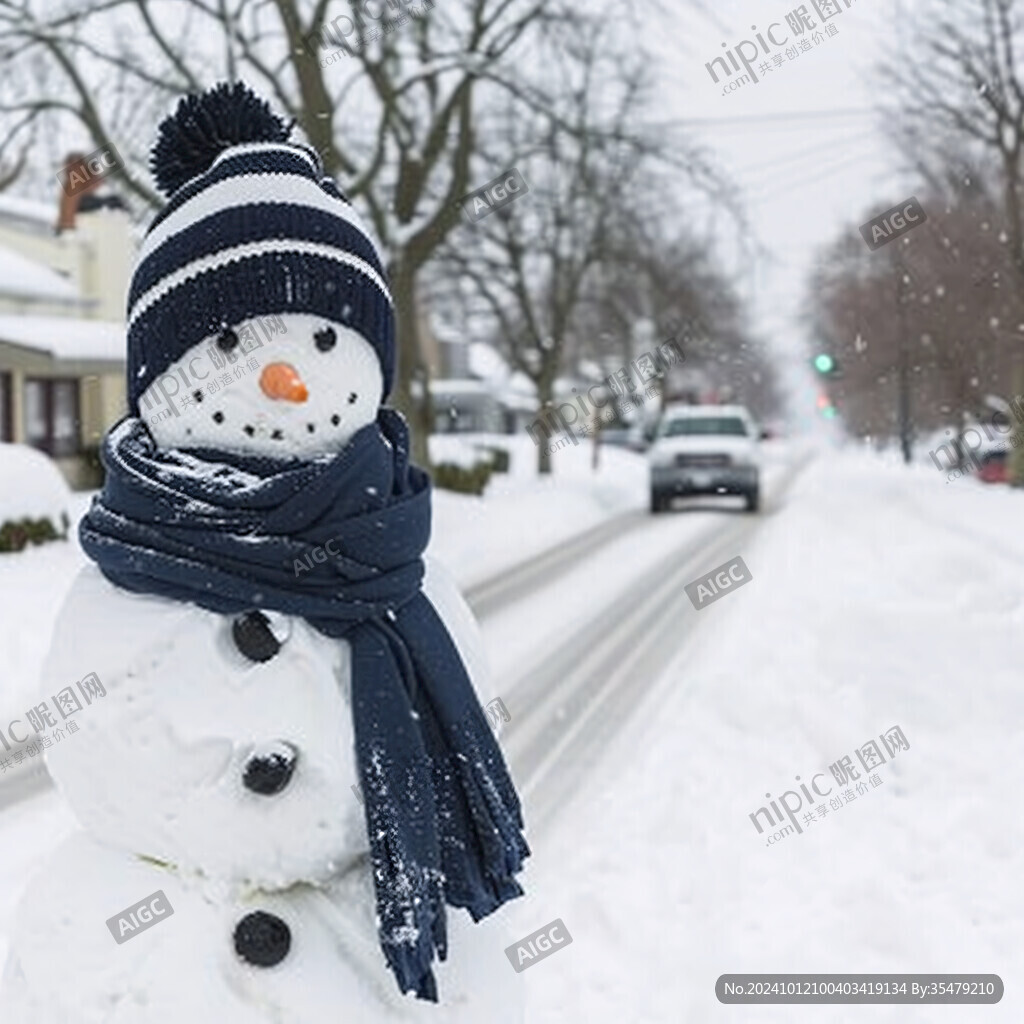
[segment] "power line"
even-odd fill
[[[759,177],[755,183],[756,187],[767,184],[777,177],[780,172],[787,174],[797,170],[808,158],[813,156],[826,147],[830,150],[825,156],[831,156],[834,150],[844,151],[857,144],[869,141],[875,134],[873,129],[868,129],[838,140],[822,140],[807,148],[796,153],[780,155],[757,166]]]
[[[864,152],[847,156],[837,163],[823,168],[817,168],[812,176],[803,178],[798,178],[788,183],[773,186],[758,194],[758,190],[754,190],[754,195],[744,195],[744,202],[748,204],[754,204],[763,202],[770,197],[784,193],[798,186],[813,184],[825,176],[833,174],[851,164],[875,155]]]
[[[684,127],[704,127],[716,125],[734,125],[739,126],[752,123],[781,122],[797,122],[824,118],[878,116],[878,111],[872,108],[852,109],[843,109],[808,111],[796,111],[758,115],[739,115],[735,117],[713,118],[690,118],[676,119],[671,123]]]

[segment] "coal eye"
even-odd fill
[[[328,327],[315,333],[314,338],[317,349],[322,352],[328,351],[335,346],[337,339],[336,333],[333,328]]]
[[[224,352],[228,352],[232,350],[238,345],[239,341],[237,334],[229,328],[226,329],[218,336],[217,343],[218,348]]]

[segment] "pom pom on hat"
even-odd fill
[[[268,103],[258,97],[242,82],[231,84],[223,83],[199,95],[190,95],[181,99],[175,112],[161,123],[158,130],[158,139],[151,152],[150,168],[161,191],[169,197],[183,184],[206,171],[221,152],[234,145],[249,142],[286,142],[292,128],[271,111]]]

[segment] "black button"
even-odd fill
[[[290,950],[291,936],[289,927],[283,920],[272,914],[262,911],[257,911],[247,915],[237,924],[234,934],[234,944],[237,954],[245,961],[255,966],[266,967],[274,966],[284,960]]]
[[[247,761],[243,776],[243,784],[252,792],[262,795],[276,795],[285,789],[292,777],[298,757],[298,750],[291,744],[284,741],[277,741],[258,751]]]
[[[252,661],[267,662],[280,652],[281,644],[270,628],[270,622],[266,615],[256,609],[245,613],[235,619],[232,626],[232,633],[235,644],[241,653]]]

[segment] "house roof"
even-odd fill
[[[471,378],[437,378],[430,381],[431,393],[456,394],[489,394],[492,390],[486,382]]]
[[[56,204],[47,203],[16,196],[9,196],[5,194],[0,194],[0,219],[28,222],[36,227],[43,228],[52,233],[55,227],[57,216]]]
[[[485,380],[500,382],[507,380],[511,372],[508,362],[490,345],[484,342],[470,342],[468,352],[469,370],[473,375]]]
[[[0,342],[6,342],[47,353],[57,360],[68,361],[103,361],[124,364],[126,355],[125,325],[118,322],[87,320],[69,317],[56,317],[0,315]]]
[[[46,301],[74,305],[84,305],[86,300],[82,298],[76,286],[63,276],[44,264],[31,259],[9,247],[0,245],[0,297]]]

